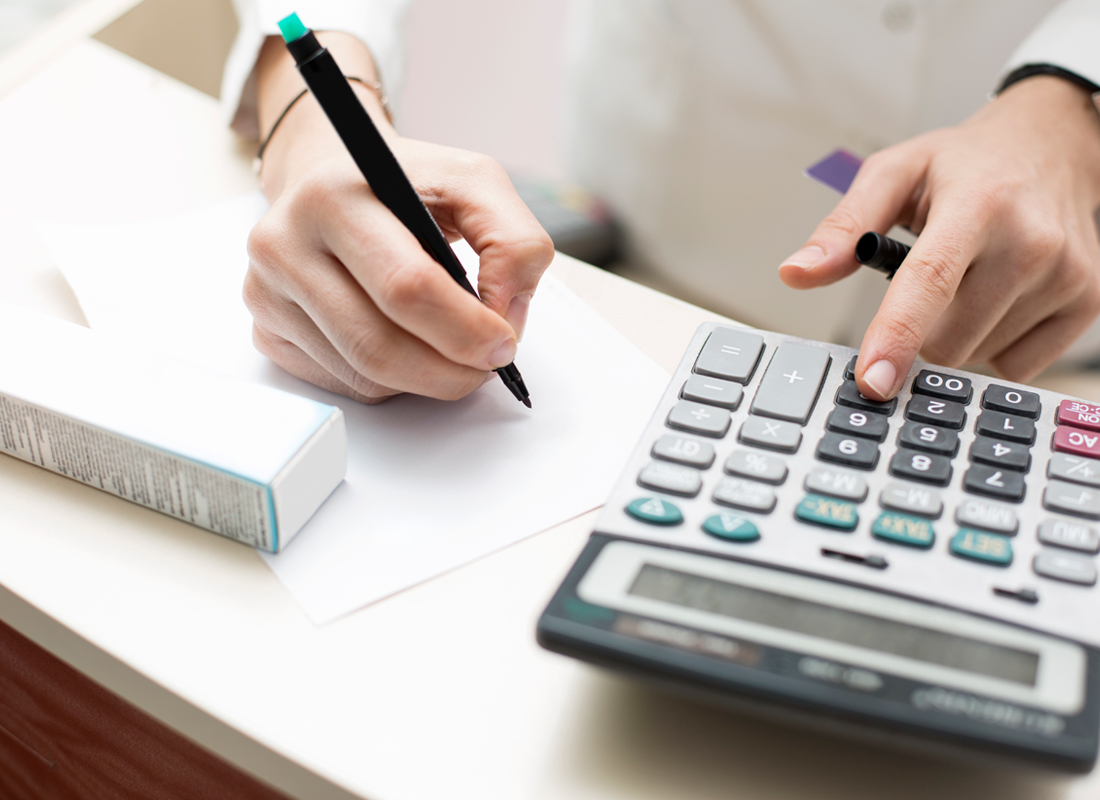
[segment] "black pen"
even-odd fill
[[[476,297],[477,293],[434,219],[423,203],[330,53],[320,45],[313,32],[304,26],[296,14],[292,13],[278,23],[287,47],[308,87],[333,125],[375,195],[417,239],[426,252],[445,269],[458,284]],[[530,408],[529,394],[515,363],[495,370],[515,397]]]

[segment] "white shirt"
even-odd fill
[[[1009,70],[1026,63],[1052,63],[1100,82],[1100,0],[1033,0],[1027,3],[982,0],[572,0],[569,40],[570,68],[565,145],[574,179],[607,201],[624,224],[632,257],[656,270],[701,304],[764,327],[816,339],[857,342],[887,283],[871,271],[827,288],[801,292],[785,288],[776,275],[780,260],[797,250],[839,198],[801,175],[803,169],[838,146],[863,155],[935,127],[958,123],[976,111]],[[311,28],[343,30],[358,36],[370,46],[390,96],[399,94],[401,36],[409,0],[234,0],[242,25],[225,74],[222,97],[236,129],[255,136],[255,91],[249,76],[264,35],[277,34],[276,21],[294,6]]]

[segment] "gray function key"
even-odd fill
[[[695,496],[700,491],[702,484],[700,473],[692,468],[659,462],[652,462],[643,469],[638,478],[638,483],[645,487],[674,494],[690,497]]]
[[[881,494],[879,502],[882,507],[893,510],[934,518],[939,517],[943,509],[943,503],[938,492],[929,488],[895,482],[886,485]]]
[[[1038,529],[1038,537],[1041,543],[1094,554],[1100,551],[1100,536],[1095,528],[1084,523],[1066,520],[1048,519],[1041,523]]]
[[[807,492],[827,495],[857,502],[862,502],[868,494],[868,486],[863,477],[845,470],[819,467],[809,471],[804,483],[804,487]]]
[[[729,429],[731,422],[731,416],[728,410],[687,401],[681,400],[671,410],[667,419],[667,423],[670,427],[718,438],[723,437]]]
[[[761,453],[743,449],[734,451],[725,462],[724,468],[727,473],[773,484],[780,484],[784,482],[789,471],[783,460],[778,458]]]
[[[776,495],[772,489],[760,483],[738,478],[724,478],[716,488],[712,498],[715,502],[747,510],[766,514],[771,512],[774,508],[776,503]]]
[[[694,439],[673,434],[665,434],[653,446],[651,454],[656,458],[703,469],[709,468],[715,459],[715,450],[710,444]]]
[[[1050,551],[1042,551],[1033,559],[1033,568],[1037,575],[1066,582],[1090,586],[1095,584],[1097,580],[1097,571],[1093,560],[1080,556]]]
[[[830,363],[829,353],[824,348],[788,342],[784,342],[778,346],[764,374],[752,404],[751,413],[791,421],[804,425],[810,416]]]
[[[742,424],[739,434],[739,440],[744,443],[784,452],[795,452],[799,447],[802,436],[801,428],[796,424],[760,417],[751,416]]]
[[[728,328],[716,328],[710,335],[700,352],[693,371],[699,374],[722,378],[747,385],[752,376],[764,347],[763,337],[746,331]]]
[[[1052,479],[1048,483],[1043,495],[1043,506],[1049,510],[1094,519],[1100,519],[1100,491]]]
[[[731,410],[736,410],[740,403],[743,395],[743,390],[740,384],[706,376],[696,375],[687,380],[681,390],[680,397],[686,400],[695,401]]]
[[[1100,487],[1100,461],[1092,459],[1055,452],[1051,457],[1048,467],[1048,477],[1061,479],[1094,487]]]
[[[972,527],[1012,536],[1018,530],[1018,520],[1015,510],[1011,507],[998,503],[969,498],[959,505],[956,512],[956,522],[963,527]]]

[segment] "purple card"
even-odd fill
[[[821,160],[805,170],[804,174],[841,193],[845,193],[854,179],[862,163],[862,159],[843,149],[837,149]]]

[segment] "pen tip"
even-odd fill
[[[532,408],[532,405],[529,398],[523,398],[522,401],[528,409]]]

